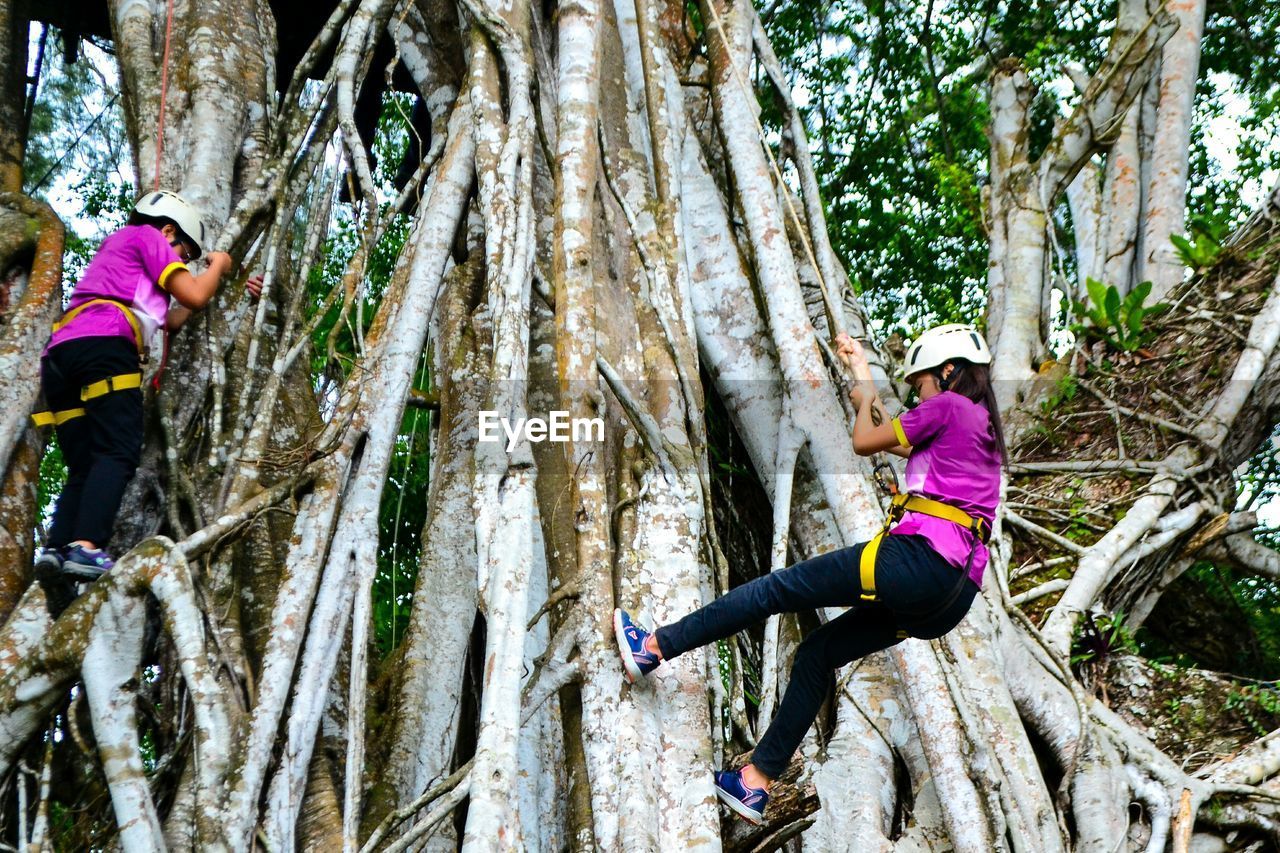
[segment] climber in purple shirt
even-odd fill
[[[895,496],[883,531],[870,541],[823,554],[738,587],[673,624],[645,631],[621,608],[614,613],[615,636],[627,680],[634,682],[656,669],[662,661],[732,635],[774,614],[835,607],[850,608],[807,636],[797,650],[784,698],[747,764],[741,770],[716,772],[716,794],[736,813],[755,824],[762,821],[771,785],[783,772],[820,709],[832,670],[909,638],[934,639],[952,630],[963,619],[979,589],[988,558],[986,543],[998,503],[1002,464],[1007,461],[1001,423],[989,375],[990,352],[981,335],[970,326],[949,324],[926,331],[908,350],[904,370],[920,401],[914,409],[890,420],[879,402],[861,346],[846,336],[837,339],[838,352],[858,381],[849,394],[857,412],[853,433],[854,450],[862,456],[885,451],[906,457],[906,492]]]
[[[205,243],[205,230],[197,211],[180,196],[163,190],[144,195],[137,203],[128,224],[106,237],[73,291],[67,310],[56,323],[41,358],[42,389],[49,410],[32,415],[36,426],[54,426],[69,475],[55,509],[46,544],[36,558],[36,571],[54,612],[69,603],[68,582],[92,582],[114,566],[106,549],[125,488],[139,463],[143,437],[142,361],[153,336],[161,329],[175,331],[215,296],[221,280],[233,267],[230,256],[220,251],[206,253],[207,269],[194,276],[185,263],[200,257]],[[245,285],[256,296],[261,287],[261,279],[253,276]]]

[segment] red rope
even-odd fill
[[[168,0],[167,9],[162,69],[162,74],[155,160],[154,190],[159,190],[160,185],[167,93],[168,71],[170,60],[171,33],[173,18],[173,0]]]

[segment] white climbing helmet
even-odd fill
[[[902,367],[905,376],[940,366],[954,359],[964,359],[975,364],[990,364],[991,354],[986,342],[973,326],[966,324],[946,324],[932,328],[921,334],[908,350]]]
[[[146,216],[171,219],[178,226],[184,238],[195,247],[194,259],[202,255],[205,236],[204,226],[199,214],[193,206],[176,193],[162,190],[148,193],[140,198],[135,205],[135,212]]]

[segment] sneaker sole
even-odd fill
[[[37,558],[34,562],[34,567],[37,572],[56,573],[62,569],[63,562],[55,556],[51,555],[46,555]]]
[[[728,794],[721,787],[716,786],[716,793],[721,802],[727,806],[739,816],[750,823],[758,826],[763,824],[763,817],[762,813],[756,812]]]
[[[44,582],[50,582],[59,579],[62,574],[62,565],[52,560],[41,561],[37,560],[34,565],[34,570],[37,580]]]
[[[622,612],[619,608],[614,610],[613,617],[613,625],[616,644],[628,683],[634,684],[643,674],[632,656],[622,623]]]
[[[107,572],[97,567],[87,566],[66,561],[62,565],[62,573],[77,579],[87,581],[95,581]]]
[[[37,581],[44,594],[47,610],[51,618],[56,620],[75,600],[77,596],[75,582],[64,574],[59,563],[50,560],[36,563],[35,570]]]

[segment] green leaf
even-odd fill
[[[1128,312],[1126,319],[1126,323],[1128,330],[1131,335],[1138,335],[1142,330],[1143,319],[1145,312],[1141,305],[1137,305]]]
[[[1086,286],[1088,293],[1090,302],[1096,307],[1101,308],[1104,304],[1108,287],[1101,282],[1091,277],[1086,280]]]
[[[1126,305],[1131,306],[1141,306],[1151,292],[1152,286],[1152,281],[1144,281],[1134,286],[1126,298]]]
[[[1189,240],[1179,235],[1171,235],[1170,239],[1176,248],[1181,259],[1185,264],[1192,267],[1196,267],[1195,256],[1195,252],[1193,247]]]
[[[1109,325],[1118,329],[1121,327],[1120,305],[1120,297],[1117,289],[1113,284],[1107,288],[1104,304]]]

